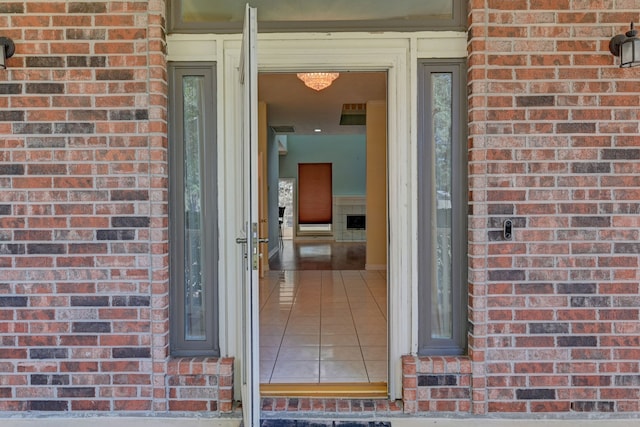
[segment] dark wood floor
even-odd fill
[[[295,242],[292,240],[284,240],[279,254],[272,257],[269,261],[269,268],[272,270],[364,270],[366,259],[366,242]]]

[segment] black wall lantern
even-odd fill
[[[15,46],[13,42],[10,38],[4,37],[0,37],[0,69],[6,69],[5,60],[11,57],[15,52]]]
[[[610,40],[609,47],[611,54],[620,58],[620,68],[626,68],[640,65],[640,39],[637,38],[637,30],[635,30],[633,22],[631,21],[630,30],[624,34],[617,35]]]

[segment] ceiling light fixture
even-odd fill
[[[333,82],[333,81],[339,77],[339,73],[315,72],[317,73],[297,73],[297,77],[308,87],[317,91],[320,91],[330,86]]]
[[[15,47],[14,43],[10,38],[4,37],[0,37],[0,69],[6,69],[6,65],[5,63],[6,59],[12,57],[15,52]]]
[[[624,34],[617,35],[610,40],[609,49],[612,54],[620,58],[620,67],[623,68],[635,67],[640,65],[640,40],[637,36],[638,32],[634,28],[634,23],[631,22],[629,31]]]

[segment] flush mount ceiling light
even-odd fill
[[[634,23],[631,22],[629,31],[624,34],[616,35],[610,40],[609,49],[612,54],[620,58],[620,67],[623,68],[635,67],[640,65],[640,40],[637,36],[638,31],[634,29]]]
[[[15,52],[15,47],[14,42],[10,38],[4,37],[0,37],[0,69],[6,69],[5,63],[6,59],[12,57]]]
[[[304,82],[306,86],[317,91],[320,91],[330,86],[333,82],[333,81],[339,77],[339,73],[316,72],[318,73],[297,73],[297,77]]]

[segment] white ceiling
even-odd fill
[[[314,129],[322,129],[321,135],[348,134],[364,134],[366,126],[343,126],[339,124],[343,104],[352,103],[363,103],[374,100],[385,100],[387,91],[386,86],[386,72],[341,72],[339,78],[335,80],[331,86],[319,92],[307,87],[297,78],[295,73],[260,73],[258,83],[258,99],[267,103],[267,120],[269,126],[290,125],[294,127],[296,135],[317,135]]]

